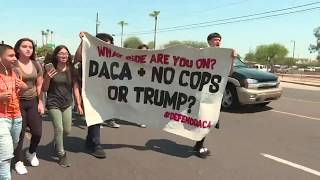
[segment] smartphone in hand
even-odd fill
[[[50,71],[51,69],[55,69],[54,65],[51,63],[47,63],[49,64],[45,64],[45,69],[46,71]]]

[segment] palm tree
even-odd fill
[[[51,44],[53,44],[53,33],[55,32],[51,31],[50,30],[51,38]]]
[[[155,21],[154,34],[154,49],[156,49],[156,38],[157,24],[158,16],[160,13],[160,11],[153,11],[153,12],[149,14],[149,16],[154,17]]]
[[[126,24],[127,25],[129,24],[124,21],[121,21],[117,24],[121,26],[121,48],[123,44],[123,28]]]
[[[46,29],[45,36],[46,34],[46,46],[48,43],[48,38],[50,31],[49,29]]]
[[[44,41],[45,31],[42,30],[41,32],[42,38],[42,46],[44,46]]]

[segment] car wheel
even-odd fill
[[[229,84],[228,84],[224,92],[224,94],[222,100],[222,108],[227,109],[231,109],[236,107],[239,106],[239,103],[237,94],[236,89],[233,85]]]

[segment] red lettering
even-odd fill
[[[106,52],[106,51],[105,47],[102,47],[102,48],[98,46],[97,49],[98,49],[98,53],[99,57],[104,56],[105,56]]]
[[[175,67],[178,62],[180,58],[179,56],[175,57],[177,56],[173,56],[174,64]]]
[[[169,60],[170,55],[166,54],[161,54],[161,53],[159,54],[154,55],[156,54],[154,54],[151,56],[150,63],[165,64],[169,64],[168,60]]]

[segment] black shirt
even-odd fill
[[[60,72],[53,77],[50,82],[49,88],[47,92],[47,99],[46,103],[47,109],[62,109],[62,110],[72,105],[72,100],[73,102],[72,95],[72,81],[71,74],[69,70],[62,72]]]

